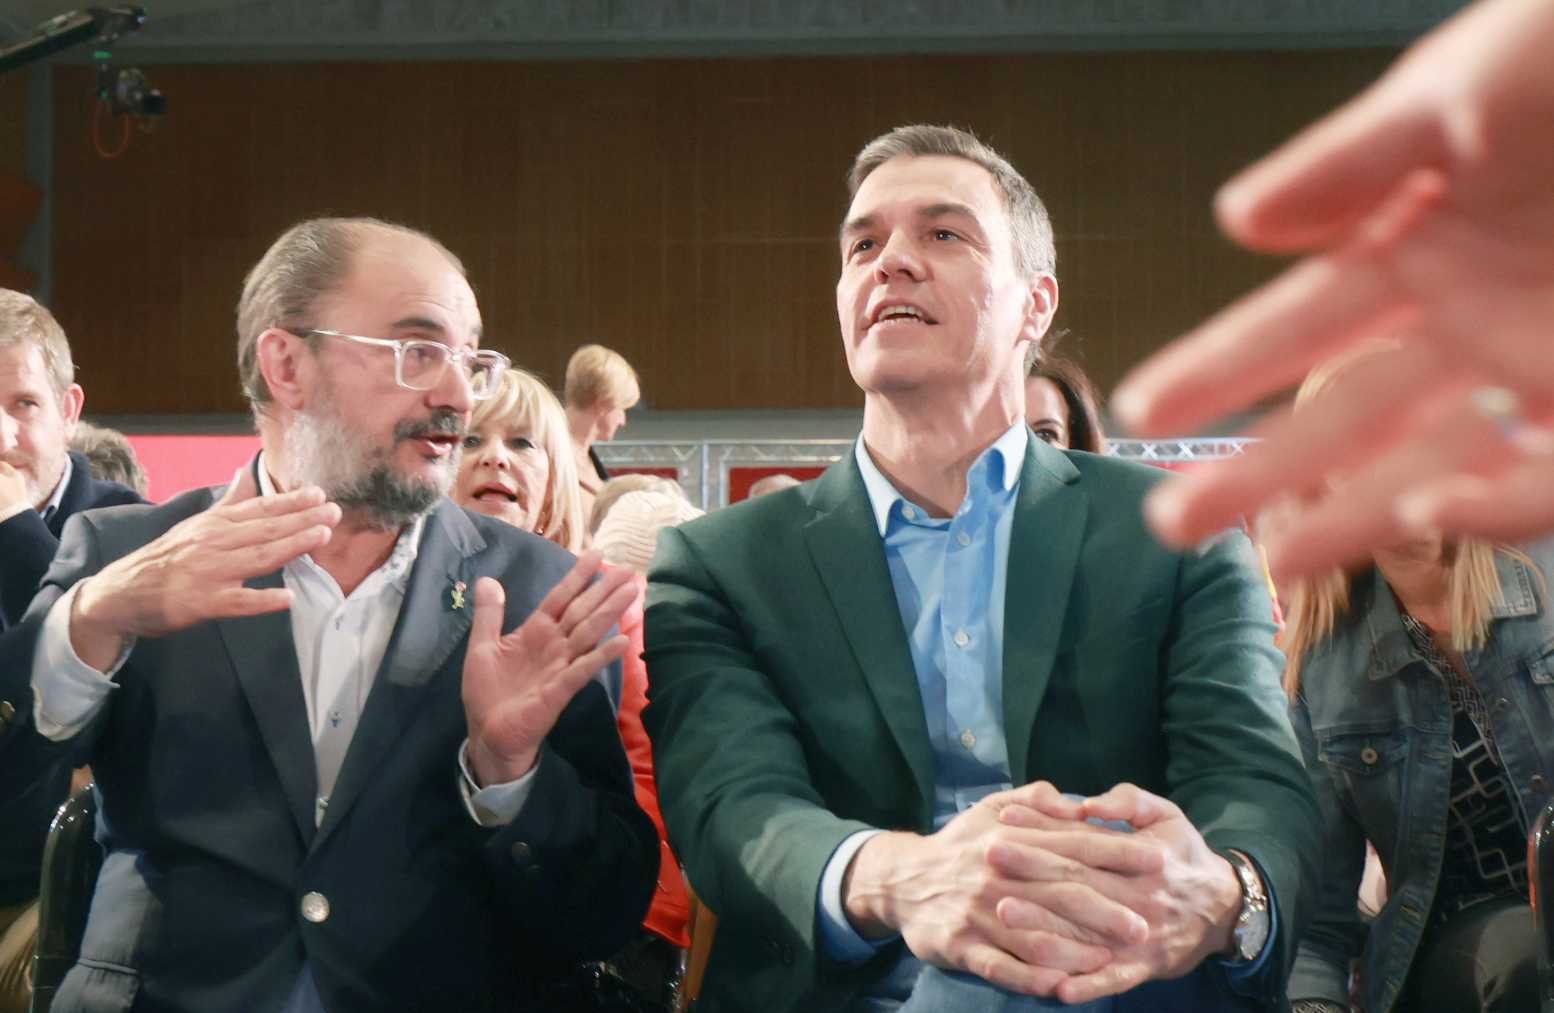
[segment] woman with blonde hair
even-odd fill
[[[1547,656],[1554,630],[1547,604],[1547,576],[1554,565],[1554,543],[1520,549],[1422,532],[1410,541],[1375,551],[1372,565],[1352,574],[1338,571],[1289,585],[1284,640],[1291,714],[1324,816],[1326,868],[1313,923],[1301,941],[1288,991],[1294,1013],[1349,1011],[1351,961],[1358,956],[1361,1008],[1371,1013],[1435,1010],[1537,1010],[1537,943],[1528,897],[1527,840],[1529,826],[1548,799],[1554,766],[1554,660]],[[1350,365],[1390,347],[1376,342],[1317,369],[1297,394],[1296,411],[1319,411]],[[1355,905],[1368,843],[1377,851],[1389,896],[1373,922],[1364,924]]]
[[[626,423],[625,413],[641,399],[638,375],[625,358],[615,351],[596,344],[588,344],[577,349],[570,358],[565,373],[564,393],[565,408],[585,513],[590,509],[600,487],[610,476],[593,448],[593,443],[612,439]]]
[[[458,505],[496,518],[546,538],[575,553],[582,551],[587,537],[586,517],[581,503],[565,413],[555,395],[537,376],[519,369],[507,369],[492,397],[476,403],[464,443],[459,475],[452,495]]]

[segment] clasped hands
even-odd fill
[[[1063,797],[1050,783],[1040,782],[989,796],[930,836],[886,832],[860,847],[844,879],[842,902],[859,934],[877,939],[898,931],[912,952],[927,963],[976,975],[1005,990],[1080,1003],[1124,992],[1150,980],[1181,977],[1212,955],[1229,952],[1242,894],[1231,864],[1211,850],[1178,806],[1128,783],[1082,802]],[[1129,821],[1135,832],[1119,831],[1085,822],[1090,818]]]
[[[224,495],[210,508],[179,523],[157,539],[111,563],[78,585],[70,618],[70,640],[78,656],[92,668],[107,672],[129,639],[163,636],[209,620],[252,616],[290,609],[293,593],[284,587],[250,588],[244,581],[270,573],[330,542],[342,513],[316,486],[260,498],[251,467],[239,469]],[[474,775],[483,786],[515,780],[534,766],[540,745],[566,705],[600,668],[624,654],[628,641],[623,635],[600,640],[636,597],[628,569],[613,570],[595,580],[601,565],[598,553],[586,553],[520,626],[503,634],[505,594],[499,582],[486,576],[475,583],[474,610],[462,684],[469,738],[468,758]]]

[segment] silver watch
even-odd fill
[[[1245,963],[1255,961],[1261,954],[1270,934],[1271,920],[1269,900],[1262,878],[1252,860],[1240,851],[1229,849],[1225,855],[1239,878],[1242,894],[1242,905],[1233,933],[1233,940],[1236,952],[1235,959]]]

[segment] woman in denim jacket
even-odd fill
[[[1350,576],[1338,572],[1290,587],[1286,648],[1293,724],[1301,742],[1325,824],[1324,872],[1313,922],[1301,942],[1287,993],[1296,1013],[1349,1009],[1351,959],[1359,955],[1360,1006],[1368,1013],[1538,1010],[1536,936],[1528,904],[1527,833],[1554,784],[1554,623],[1546,601],[1554,542],[1518,550],[1470,541],[1449,543],[1427,536],[1375,553],[1374,566]],[[1376,848],[1390,895],[1373,924],[1363,924],[1356,903],[1368,841]],[[1346,362],[1309,377],[1296,403],[1304,407]]]

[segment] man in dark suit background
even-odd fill
[[[107,850],[79,960],[54,999],[54,1010],[314,1010],[523,1009],[574,961],[606,957],[632,934],[648,905],[659,859],[653,826],[637,808],[607,689],[625,638],[602,639],[633,597],[627,582],[536,537],[464,512],[445,499],[472,404],[507,364],[503,355],[479,349],[480,316],[460,262],[427,235],[367,219],[318,219],[289,229],[250,272],[238,310],[238,361],[264,450],[225,490],[196,490],[161,506],[82,516],[70,524],[43,588],[17,632],[0,641],[0,697],[14,707],[13,728],[0,739],[1,780],[22,776],[62,754],[92,765],[100,797],[98,836]]]
[[[647,711],[666,826],[696,891],[720,920],[700,1000],[710,1010],[1033,1010],[1217,1011],[1278,1006],[1315,874],[1315,806],[1282,695],[1269,604],[1241,535],[1180,555],[1148,535],[1139,508],[1158,471],[1086,453],[1053,450],[1024,425],[1023,352],[1049,328],[1058,300],[1051,224],[1035,191],[1004,158],[961,130],[913,125],[879,137],[860,152],[849,179],[852,202],[840,231],[837,309],[848,367],[865,396],[863,432],[853,451],[816,481],[696,520],[660,535],[646,614]]]
[[[125,486],[95,479],[84,456],[66,450],[79,422],[84,401],[66,336],[49,310],[24,293],[0,288],[0,633],[19,622],[55,554],[64,524],[74,513],[95,507],[141,502],[141,497]],[[36,932],[36,906],[42,850],[48,823],[70,789],[70,766],[61,760],[3,802],[4,818],[0,823],[0,1013],[27,1008],[25,978]],[[12,708],[0,707],[0,735],[12,719]]]

